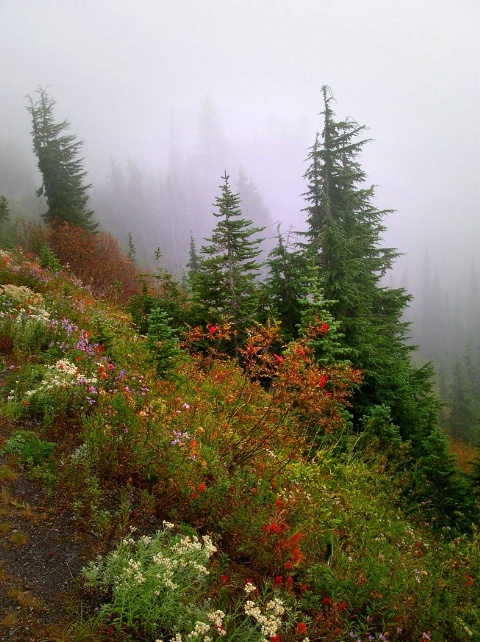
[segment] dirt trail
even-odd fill
[[[95,541],[93,537],[77,533],[71,515],[55,506],[42,487],[41,483],[30,478],[27,470],[10,457],[0,455],[0,640],[15,642],[54,642],[67,639],[63,636],[68,623],[76,619],[91,608],[82,590],[79,571],[94,554]],[[12,431],[12,427],[4,420],[0,425],[0,449]]]

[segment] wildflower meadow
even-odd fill
[[[379,413],[364,422],[361,433],[352,429],[352,395],[363,382],[363,373],[347,360],[325,363],[314,358],[319,342],[329,340],[330,321],[317,317],[297,339],[286,341],[275,323],[255,323],[245,330],[245,340],[232,357],[232,328],[227,321],[186,327],[180,332],[166,331],[170,323],[166,314],[155,313],[152,333],[141,334],[130,313],[110,301],[94,298],[92,290],[62,271],[43,267],[29,255],[10,250],[0,252],[0,419],[9,431],[1,453],[28,466],[35,478],[44,481],[52,503],[59,502],[74,514],[76,529],[96,533],[98,554],[82,571],[83,590],[98,604],[96,615],[87,622],[90,640],[124,640],[148,642],[280,642],[457,641],[480,640],[480,547],[476,526],[464,532],[436,525],[406,495],[410,443],[395,441],[395,428]],[[81,614],[62,640],[79,640]],[[384,434],[390,430],[391,442],[385,446]]]

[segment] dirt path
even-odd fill
[[[77,533],[71,515],[55,507],[39,482],[29,478],[28,471],[10,457],[0,455],[0,640],[15,642],[53,642],[66,640],[65,631],[69,623],[92,609],[82,590],[79,574],[82,567],[94,555],[95,543],[94,538]],[[0,427],[0,448],[11,433],[12,427],[5,422]]]

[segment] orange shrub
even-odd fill
[[[103,231],[97,234],[85,230],[67,223],[49,228],[47,234],[48,242],[64,267],[66,267],[92,289],[95,294],[105,298],[123,302],[128,300],[139,291],[138,279],[139,273],[137,269],[129,259],[122,254],[117,240],[111,235]]]

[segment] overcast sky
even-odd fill
[[[259,150],[260,163],[246,167],[271,210],[281,209],[279,202],[285,203],[285,211],[272,211],[273,220],[294,221],[300,207],[307,150],[321,124],[317,115],[321,110],[320,89],[325,83],[333,89],[337,117],[349,116],[368,126],[371,139],[361,160],[371,182],[377,185],[378,206],[398,210],[388,221],[388,241],[414,259],[435,248],[450,273],[476,256],[480,229],[479,205],[480,153],[480,0],[0,0],[0,138],[10,137],[30,147],[30,125],[24,96],[42,84],[57,101],[56,116],[70,120],[72,132],[84,140],[85,167],[94,182],[106,173],[110,157],[134,159],[141,168],[161,169],[172,117],[186,139],[195,133],[193,121],[207,95],[216,107],[226,136],[232,141],[261,140],[268,128],[299,142],[291,154],[295,162],[280,165]]]

